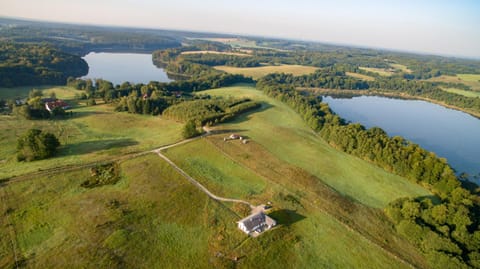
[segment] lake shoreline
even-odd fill
[[[304,91],[313,92],[320,95],[329,95],[333,97],[345,98],[349,97],[364,96],[375,96],[406,100],[417,100],[424,101],[442,106],[446,108],[452,109],[466,113],[480,120],[480,113],[456,106],[447,104],[443,102],[433,99],[420,96],[414,96],[409,94],[403,93],[396,93],[379,90],[339,90],[335,89],[315,88],[307,88],[299,87],[298,90]]]
[[[349,122],[358,122],[366,128],[379,127],[385,131],[389,136],[400,136],[434,153],[441,158],[445,158],[451,167],[456,170],[458,176],[465,172],[469,175],[468,180],[478,184],[480,175],[479,162],[476,157],[480,152],[480,147],[477,142],[480,135],[480,126],[478,118],[462,111],[456,110],[425,100],[420,100],[416,98],[395,98],[395,96],[363,95],[356,94],[355,96],[344,94],[340,96],[333,95],[326,91],[316,92],[323,95],[323,102],[327,103],[336,114]]]

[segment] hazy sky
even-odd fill
[[[257,35],[321,41],[333,43],[385,48],[449,55],[464,56],[480,58],[480,1],[472,0],[383,0],[358,1],[350,0],[323,1],[319,0],[235,0],[204,0],[200,1],[186,0],[173,0],[169,1],[157,0],[0,0],[0,15],[5,16],[67,22],[188,30]]]

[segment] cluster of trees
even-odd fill
[[[390,204],[386,209],[387,215],[391,217],[399,232],[426,253],[430,263],[434,267],[441,263],[440,268],[449,268],[443,266],[455,264],[460,268],[470,266],[480,267],[480,238],[479,221],[480,211],[478,198],[462,187],[453,170],[444,160],[412,143],[406,141],[400,137],[390,137],[380,128],[366,129],[359,124],[347,123],[332,112],[327,105],[321,102],[321,97],[305,95],[295,90],[295,86],[284,82],[284,75],[272,74],[261,79],[256,85],[268,95],[284,102],[300,114],[308,125],[320,134],[322,138],[338,149],[369,161],[389,171],[405,177],[426,187],[438,196],[433,200],[435,204],[429,199],[414,200],[410,199],[401,199]]]
[[[86,62],[78,56],[62,52],[50,46],[43,44],[32,45],[7,42],[0,42],[0,87],[8,87],[32,85],[44,85],[65,84],[68,76],[82,76],[88,73],[88,66]]]
[[[21,117],[25,119],[48,119],[58,117],[62,117],[67,115],[66,111],[61,107],[56,107],[50,112],[46,109],[45,104],[46,101],[57,100],[54,94],[48,98],[44,98],[42,91],[36,89],[32,89],[29,93],[29,98],[25,104],[12,104],[12,110],[13,114]]]
[[[45,159],[54,156],[60,144],[59,140],[53,134],[36,129],[31,129],[22,136],[17,140],[17,161],[31,161]]]
[[[466,190],[458,186],[451,192],[449,196],[443,199],[439,202],[428,198],[401,198],[389,204],[385,211],[387,215],[394,223],[398,232],[424,252],[432,268],[480,268],[480,245],[479,212],[478,197],[475,197]]]
[[[219,73],[214,75],[202,77],[197,79],[175,81],[167,83],[155,82],[153,81],[147,84],[133,84],[126,82],[115,86],[110,82],[106,80],[100,79],[93,81],[89,79],[85,80],[81,79],[69,78],[66,84],[84,92],[80,97],[94,102],[95,98],[101,98],[107,103],[116,103],[116,111],[126,111],[131,113],[159,115],[168,107],[174,104],[184,101],[185,98],[192,98],[190,93],[204,90],[232,85],[238,83],[251,83],[252,79],[239,75]]]
[[[204,99],[200,99],[182,102],[169,107],[164,111],[163,115],[176,120],[186,122],[193,121],[196,126],[210,125],[230,119],[241,113],[258,108],[262,105],[247,98],[240,99],[228,98],[212,98],[206,95]]]

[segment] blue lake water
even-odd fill
[[[87,75],[82,78],[92,78],[93,79],[100,78],[110,81],[114,84],[120,84],[127,81],[133,83],[147,83],[151,81],[169,82],[171,81],[164,70],[153,65],[151,54],[125,53],[97,53],[91,52],[82,58],[89,64],[89,71]]]
[[[346,120],[360,123],[368,128],[376,126],[382,128],[391,136],[399,135],[448,160],[448,162],[458,173],[465,172],[471,176],[471,180],[480,183],[478,177],[473,180],[472,176],[480,174],[480,120],[468,114],[424,101],[410,100],[403,100],[371,96],[362,96],[350,98],[340,98],[324,97],[323,100],[328,103],[333,111]]]

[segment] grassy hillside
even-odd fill
[[[116,185],[87,189],[80,187],[81,182],[89,176],[89,171],[85,170],[13,183],[0,189],[2,201],[2,214],[7,217],[0,220],[1,224],[0,267],[11,266],[14,260],[11,237],[18,260],[27,267],[43,268],[90,267],[103,268],[207,268],[215,258],[216,250],[221,249],[225,246],[232,248],[246,237],[236,230],[233,221],[237,218],[236,214],[222,205],[211,200],[182,178],[156,155],[149,155],[121,163],[122,179]]]
[[[270,66],[250,67],[246,68],[226,66],[216,66],[215,69],[234,74],[241,74],[248,77],[252,77],[253,79],[257,79],[271,73],[290,73],[296,76],[312,73],[319,68],[310,66],[292,65],[281,65],[277,66]]]
[[[220,268],[229,267],[236,263],[237,268],[270,268],[289,267],[328,268],[334,267],[377,268],[401,268],[405,266],[359,235],[340,224],[330,216],[320,211],[316,212],[307,204],[303,205],[283,198],[290,193],[284,189],[282,195],[278,195],[279,187],[274,185],[264,188],[274,190],[272,199],[276,207],[283,209],[272,213],[283,225],[257,238],[249,238],[236,228],[235,222],[241,218],[240,210],[211,200],[187,181],[157,156],[153,154],[125,161],[120,164],[122,178],[117,184],[89,189],[80,188],[80,183],[89,176],[89,170],[84,170],[12,183],[0,188],[0,197],[2,201],[2,214],[0,234],[0,267],[11,266],[17,255],[17,261],[26,267],[76,267],[143,268]],[[235,263],[235,257],[241,257]]]
[[[410,182],[405,179],[386,172],[379,168],[364,161],[333,149],[307,127],[296,113],[288,107],[280,102],[267,97],[261,92],[250,86],[240,86],[227,88],[211,90],[203,93],[215,95],[242,97],[247,97],[264,102],[262,111],[241,117],[231,123],[220,126],[219,129],[228,130],[236,130],[240,133],[249,137],[263,146],[269,151],[280,159],[303,169],[320,179],[341,193],[372,207],[382,208],[391,201],[403,196],[420,196],[429,195],[429,192],[415,184]]]
[[[181,124],[158,117],[113,112],[113,107],[106,105],[88,107],[82,106],[72,110],[74,113],[73,118],[62,120],[25,120],[12,116],[0,116],[0,129],[4,130],[0,135],[0,179],[8,177],[65,165],[75,165],[113,158],[118,155],[152,149],[159,146],[172,143],[181,140]],[[15,156],[17,138],[31,128],[37,128],[47,130],[57,136],[61,143],[59,153],[55,158],[29,163],[17,163]]]

